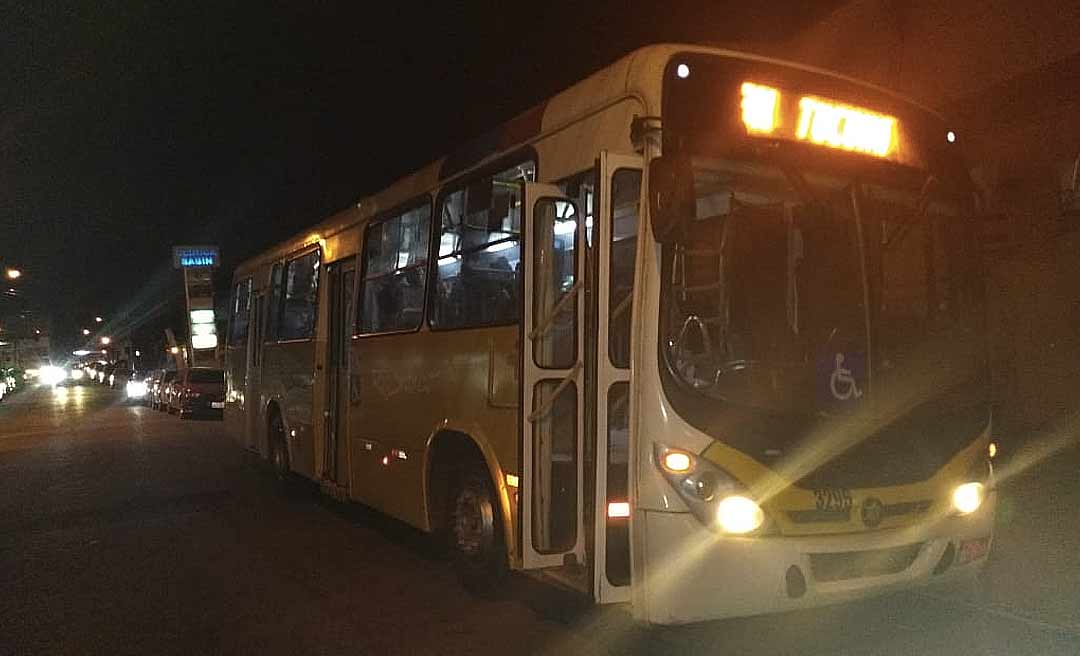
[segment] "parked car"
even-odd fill
[[[177,374],[176,370],[166,370],[158,381],[153,393],[151,400],[151,407],[160,410],[166,410],[167,408],[169,389]]]
[[[209,416],[222,416],[224,405],[224,372],[220,369],[204,367],[194,367],[187,370],[173,382],[169,411],[177,414],[183,419],[198,415]]]

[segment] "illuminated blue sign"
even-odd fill
[[[174,247],[173,258],[175,268],[200,268],[211,267],[215,268],[219,266],[219,252],[216,246],[178,246]]]

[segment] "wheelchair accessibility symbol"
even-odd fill
[[[829,386],[833,398],[839,401],[857,400],[862,397],[862,391],[859,389],[851,370],[844,366],[845,360],[845,356],[841,353],[837,353],[834,360],[835,366],[831,374]]]

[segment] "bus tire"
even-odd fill
[[[508,572],[508,566],[503,529],[496,496],[486,471],[476,466],[464,469],[458,478],[449,500],[447,535],[449,550],[452,555],[461,583],[471,592],[485,596],[491,596],[501,587]]]
[[[291,468],[290,464],[284,424],[279,412],[276,408],[271,411],[269,423],[268,440],[270,463],[278,480],[287,483],[291,476]]]

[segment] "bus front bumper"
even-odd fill
[[[690,514],[645,511],[644,587],[635,595],[634,613],[637,618],[655,624],[677,624],[800,609],[843,602],[913,587],[971,581],[985,564],[992,540],[992,524],[997,494],[991,493],[977,512],[967,516],[950,516],[904,528],[853,534],[804,537],[731,538],[711,533]]]

